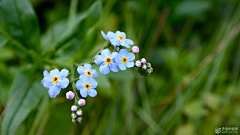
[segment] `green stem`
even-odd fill
[[[95,57],[95,56],[99,55],[102,50],[109,47],[111,44],[109,41],[106,41],[104,47],[93,56],[92,61],[94,61]]]
[[[77,101],[81,98],[78,97],[76,85],[74,81],[75,68],[74,64],[71,68],[71,73],[72,73],[71,77],[71,81],[73,81],[72,84],[73,91],[75,94],[75,104],[77,104]]]
[[[76,78],[72,80],[69,82],[72,83],[79,80],[79,78]]]

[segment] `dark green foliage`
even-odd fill
[[[240,82],[239,78],[240,62],[239,32],[240,28],[240,2],[236,0],[225,1],[214,0],[204,1],[174,0],[151,0],[125,1],[107,0],[100,1],[68,0],[3,0],[0,9],[0,99],[1,121],[1,135],[24,135],[49,134],[53,135],[66,134],[102,134],[107,135],[124,134],[161,134],[194,135],[192,134],[214,135],[216,127],[240,127],[240,122]],[[54,99],[50,99],[48,92],[41,84],[42,72],[47,70],[67,68],[69,71],[72,63],[80,63],[88,61],[104,46],[105,41],[101,34],[101,29],[105,32],[118,30],[123,31],[127,34],[127,38],[132,39],[140,49],[135,60],[146,58],[148,69],[144,70],[136,67],[115,73],[111,72],[107,75],[100,74],[96,79],[98,83],[97,89],[98,94],[95,98],[87,97],[85,106],[81,107],[83,114],[75,119],[71,117],[71,107],[75,101],[65,99],[65,94],[72,89],[71,85],[66,89],[62,89],[59,95]],[[98,71],[99,66],[92,65]]]

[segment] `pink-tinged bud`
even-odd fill
[[[86,103],[85,99],[80,99],[78,102],[79,106],[84,106]]]
[[[141,63],[138,59],[135,63],[135,64],[137,67],[141,67]]]
[[[75,113],[79,116],[82,115],[82,110],[79,110]]]
[[[144,57],[143,59],[142,57],[141,62],[145,64],[146,63],[146,59]]]
[[[148,66],[144,65],[141,67],[145,70],[148,68],[146,67]]]
[[[71,91],[70,91],[66,93],[66,98],[71,100],[72,99],[74,98],[75,94]]]
[[[134,53],[138,53],[139,51],[139,47],[137,46],[133,46],[132,49],[133,54]]]
[[[71,116],[74,120],[77,116],[75,113],[72,113]]]
[[[77,106],[76,105],[72,105],[71,110],[72,111],[77,111]]]

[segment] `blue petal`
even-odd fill
[[[88,63],[84,64],[85,71],[86,70],[91,70],[92,68],[91,64],[86,64]]]
[[[91,79],[88,75],[85,75],[81,77],[81,81],[82,79],[84,83],[88,83],[92,80]]]
[[[108,40],[112,39],[116,37],[116,34],[110,31],[109,30],[107,34]]]
[[[105,49],[101,51],[101,54],[103,57],[107,57],[111,55],[111,53],[109,49]]]
[[[63,78],[65,79],[60,79],[59,82],[60,87],[62,88],[66,88],[69,84],[69,79],[67,78]]]
[[[59,77],[62,78],[66,78],[68,76],[69,72],[67,69],[62,69],[59,74]]]
[[[110,41],[112,45],[116,45],[119,46],[120,44],[120,40],[117,38],[113,38],[115,39],[110,39]]]
[[[124,32],[116,31],[116,35],[121,36],[125,38],[126,38],[126,34]]]
[[[48,71],[44,70],[43,75],[44,77],[48,77],[49,75]]]
[[[119,68],[122,70],[126,70],[126,65],[122,63],[119,63]]]
[[[96,88],[98,84],[98,82],[94,79],[92,77],[89,83],[91,86],[91,88]]]
[[[58,87],[56,83],[54,83],[49,87],[48,92],[51,98],[55,98],[60,92],[61,88],[59,87]]]
[[[92,72],[92,77],[98,77],[99,73],[95,70],[97,69],[93,69]]]
[[[125,39],[125,42],[129,45],[133,45],[135,43],[133,41],[129,39]]]
[[[127,56],[128,52],[126,49],[122,49],[119,51],[119,55],[120,54],[123,56]]]
[[[107,36],[102,30],[101,33],[105,40],[109,40],[107,37]]]
[[[104,60],[103,56],[99,55],[98,55],[96,56],[95,57],[95,63],[98,65],[102,65],[100,64],[104,63],[105,58]]]
[[[43,78],[41,83],[42,83],[45,88],[49,88],[50,84],[51,86],[52,80],[50,77],[46,77],[44,78]]]
[[[135,55],[132,53],[128,53],[127,55],[128,61],[133,61],[135,59]]]
[[[117,63],[112,63],[110,67],[113,72],[118,72],[119,71],[119,67]]]
[[[134,66],[134,62],[127,62],[126,65],[128,68],[133,67]]]
[[[102,74],[108,74],[110,71],[110,69],[108,64],[102,64],[99,69]]]
[[[82,79],[80,81],[79,79],[76,83],[76,88],[79,90],[83,88],[85,83]]]
[[[121,60],[123,56],[119,54],[115,57],[116,64],[117,63],[121,63]]]
[[[78,66],[77,70],[80,75],[85,74],[85,70],[83,66]]]
[[[52,70],[50,71],[50,75],[51,77],[58,76],[59,72],[59,70],[57,69]]]
[[[127,48],[131,48],[130,47],[126,42],[127,41],[123,40],[120,42],[121,45]]]
[[[91,89],[88,91],[87,92],[90,97],[95,97],[97,95],[97,91],[94,89]]]
[[[83,89],[80,89],[80,93],[82,97],[86,98],[87,96],[87,90]]]
[[[113,52],[112,55],[113,60],[118,54],[118,52]]]

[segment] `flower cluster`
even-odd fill
[[[84,106],[85,104],[85,99],[81,99],[78,101],[78,105],[72,105],[71,109],[72,113],[71,115],[73,124],[77,124],[76,123],[80,124],[82,121],[82,115],[83,113],[81,108],[80,107],[80,106]]]
[[[62,69],[59,73],[58,69],[51,70],[50,73],[46,70],[42,73],[44,77],[41,82],[43,86],[47,89],[50,97],[55,98],[59,94],[61,89],[65,89],[72,82],[72,91],[68,91],[66,94],[66,98],[70,100],[75,99],[74,106],[73,104],[71,108],[72,114],[71,113],[72,121],[74,124],[82,122],[82,116],[83,112],[82,111],[81,106],[85,106],[86,102],[83,98],[87,98],[87,96],[94,97],[98,95],[96,90],[98,83],[94,78],[98,77],[99,74],[96,69],[93,69],[91,64],[99,65],[99,71],[103,74],[108,74],[110,71],[117,72],[120,70],[125,70],[128,68],[137,67],[140,74],[146,76],[153,72],[153,67],[152,69],[151,64],[146,62],[146,59],[143,58],[141,61],[135,61],[135,56],[139,51],[138,46],[133,46],[130,51],[126,50],[131,47],[129,46],[135,43],[131,40],[126,38],[126,34],[124,32],[116,31],[116,33],[108,31],[106,35],[103,31],[101,31],[102,35],[107,41],[106,46],[101,50],[93,57],[92,61],[85,63],[81,64],[75,64],[72,66],[71,73],[66,69]],[[75,69],[79,74],[79,78],[74,78]],[[114,48],[112,53],[109,48],[112,45]],[[71,75],[71,81],[68,80],[68,75]],[[81,65],[77,67],[76,65]]]
[[[145,58],[142,58],[140,62],[140,60],[138,60],[135,62],[135,66],[138,67],[138,71],[141,75],[146,76],[150,75],[153,71],[153,68],[151,67],[151,63],[147,62]]]

